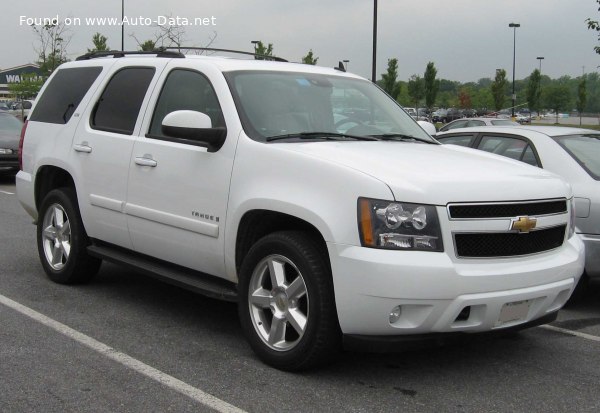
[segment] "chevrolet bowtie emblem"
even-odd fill
[[[511,219],[510,230],[518,231],[521,233],[529,233],[531,229],[533,229],[536,227],[537,219],[533,218],[529,218],[528,216],[519,216]]]

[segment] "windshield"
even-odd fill
[[[573,135],[556,137],[554,138],[586,171],[591,176],[596,180],[600,180],[600,134],[590,134],[588,135]]]
[[[402,110],[398,104],[372,83],[365,80],[324,74],[264,71],[236,71],[225,74],[240,114],[245,132],[253,139],[264,142],[275,141],[272,137],[284,137],[292,139],[302,134],[302,138],[318,139],[328,137],[327,133],[357,137],[369,137],[387,134],[396,134],[430,142],[435,142],[413,119]]]

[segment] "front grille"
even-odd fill
[[[509,203],[487,204],[462,204],[449,206],[450,219],[479,218],[502,218],[528,215],[529,216],[543,215],[567,213],[567,204],[566,200],[554,200],[552,201],[546,201],[523,203]]]
[[[533,231],[529,233],[458,233],[454,235],[457,256],[462,257],[480,258],[489,257],[506,257],[533,254],[557,248],[563,244],[565,235],[566,225]]]

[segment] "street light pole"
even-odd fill
[[[541,72],[542,60],[544,60],[544,57],[540,57],[542,56],[536,58],[539,60],[539,68],[540,74],[541,76]]]
[[[122,11],[121,30],[121,34],[122,38],[121,51],[124,51],[124,23],[123,25],[124,18],[124,0],[122,0]]]
[[[376,84],[376,59],[377,51],[376,53],[377,47],[377,7],[378,1],[374,0],[374,6],[373,29],[373,46],[372,69],[372,82]]]
[[[514,35],[513,40],[513,68],[512,91],[512,115],[513,121],[515,116],[514,110],[516,98],[515,91],[515,73],[516,51],[516,28],[520,27],[520,23],[510,23],[508,27],[513,28]]]

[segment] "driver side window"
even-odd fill
[[[189,110],[201,112],[207,115],[211,118],[213,128],[225,126],[223,115],[216,95],[208,79],[200,73],[195,71],[184,69],[175,69],[168,75],[155,107],[154,113],[149,130],[148,137],[163,138],[162,127],[162,122],[166,115],[172,112],[180,110]]]

